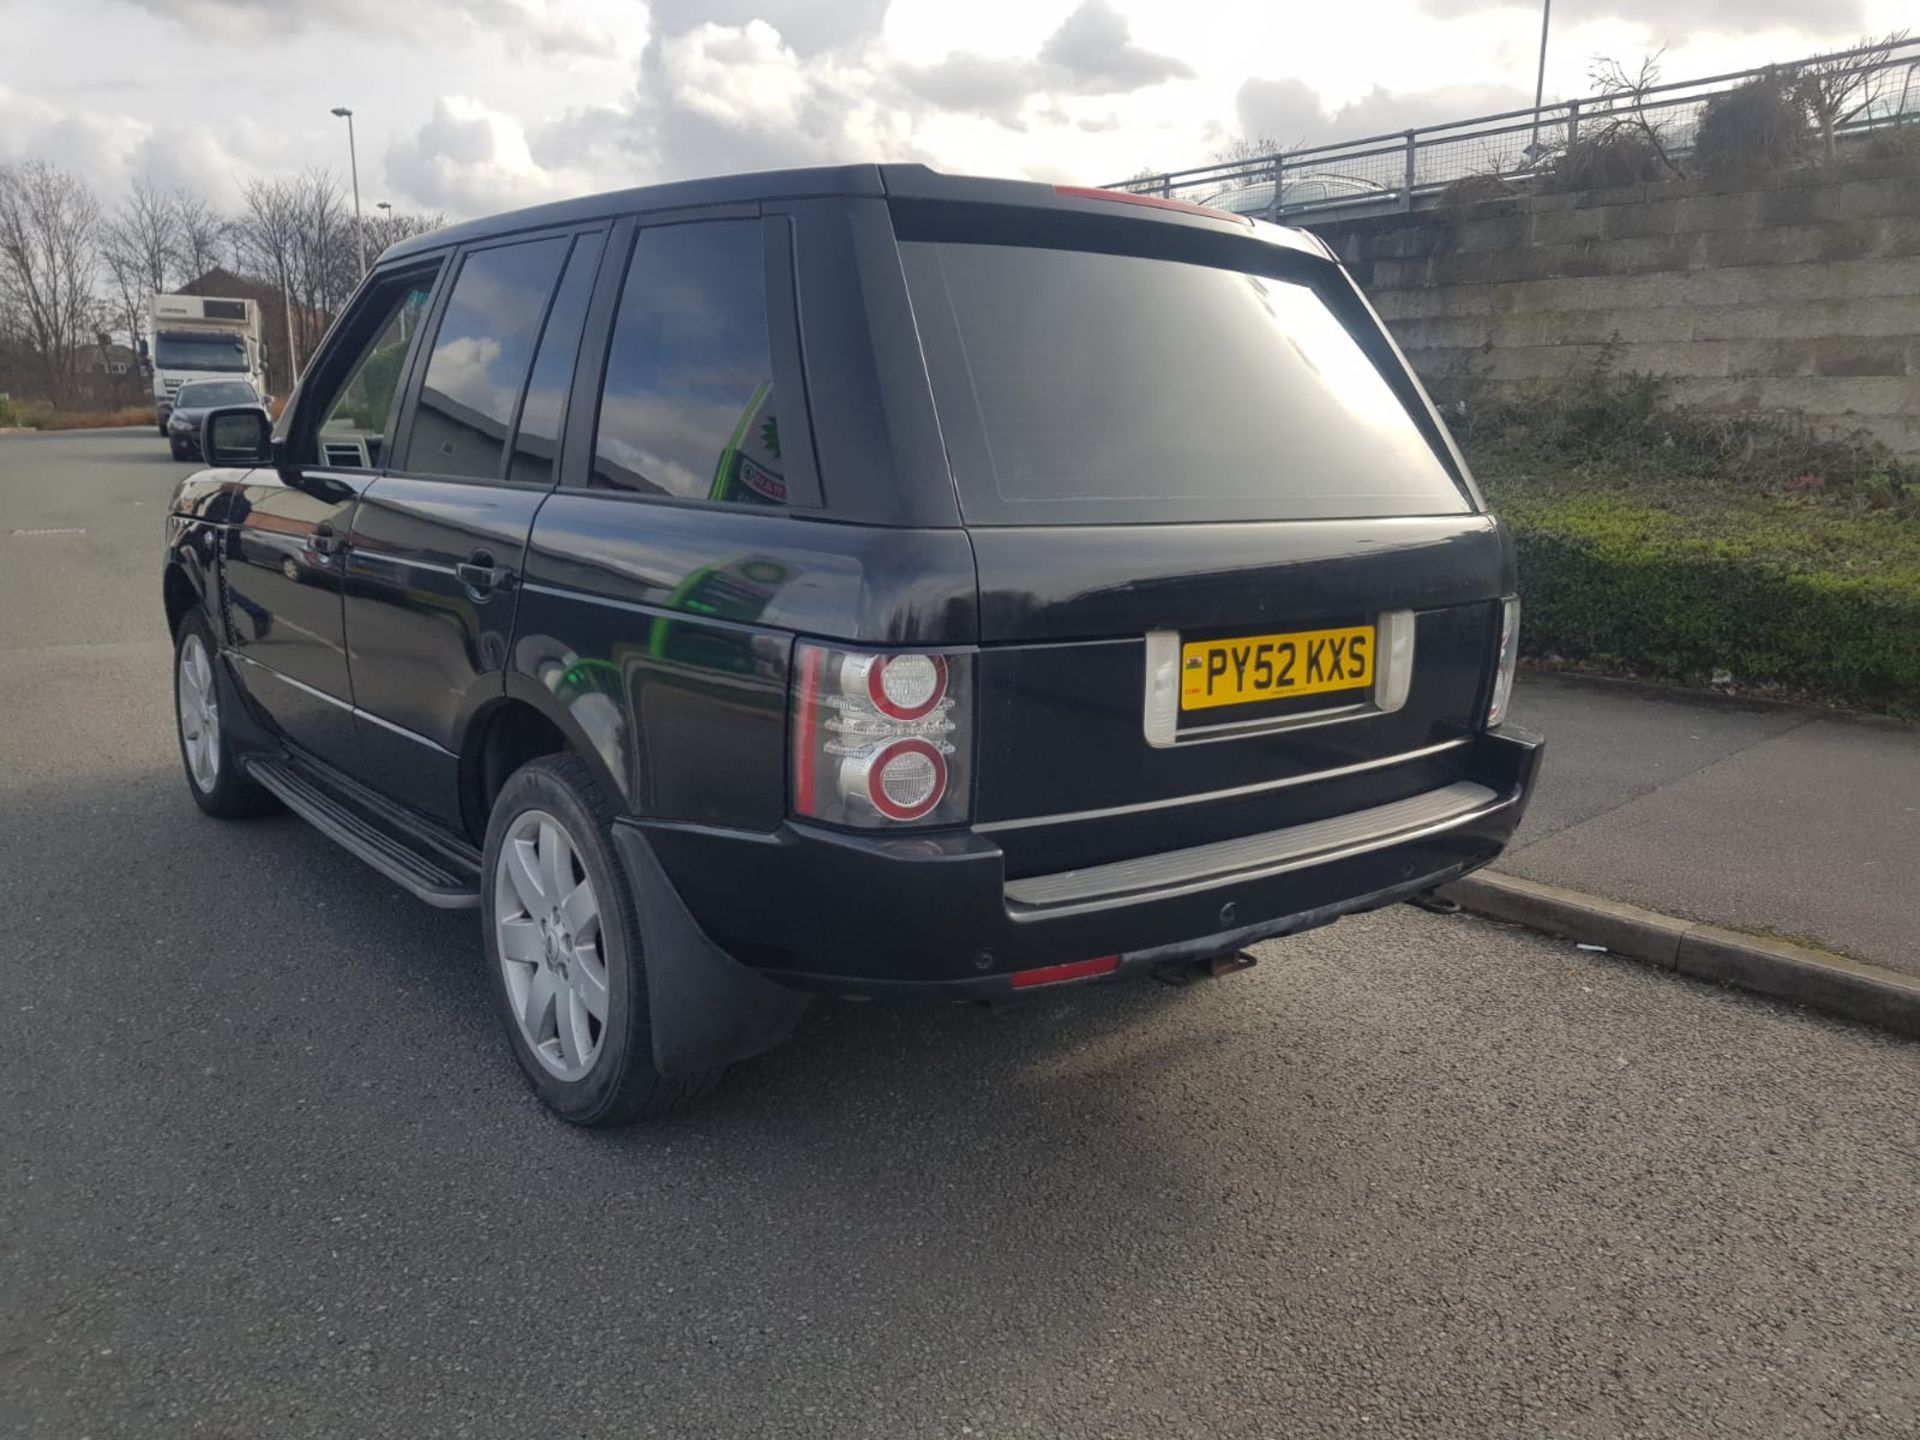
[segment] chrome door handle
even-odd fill
[[[512,588],[516,578],[512,569],[492,564],[492,557],[483,553],[476,555],[473,559],[455,566],[456,575],[469,590],[479,594]]]

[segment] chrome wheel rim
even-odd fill
[[[220,726],[217,695],[210,656],[199,634],[189,634],[180,649],[177,704],[183,749],[191,779],[203,793],[211,793],[219,780],[220,750]]]
[[[609,992],[598,901],[577,850],[563,825],[547,811],[529,810],[514,819],[499,850],[494,883],[494,920],[499,960],[508,999],[524,1040],[544,1069],[563,1081],[578,1081],[592,1069],[605,1039]]]

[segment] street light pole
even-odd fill
[[[349,136],[350,163],[361,275],[365,276],[367,270],[366,233],[362,218],[357,176],[357,154],[354,135],[353,110],[347,106],[333,107],[331,112],[334,116],[346,119]]]
[[[1551,0],[1543,0],[1543,13],[1532,134],[1529,150],[1531,158],[1537,161],[1539,154],[1540,111],[1543,100],[1544,86],[1544,73],[1547,55]]]

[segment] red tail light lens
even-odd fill
[[[842,686],[845,693],[856,696],[864,693],[874,708],[889,719],[910,722],[930,714],[947,693],[946,662],[942,656],[921,654],[886,656],[849,656],[843,661]]]
[[[872,827],[900,824],[954,824],[966,821],[971,735],[971,657],[964,654],[878,654],[801,643],[796,649],[793,689],[793,810],[798,815],[837,824]]]

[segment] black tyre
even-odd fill
[[[205,813],[220,818],[238,818],[272,813],[281,808],[278,801],[243,772],[233,749],[227,727],[221,723],[219,688],[216,681],[217,651],[204,617],[192,611],[184,617],[176,633],[174,676],[177,737],[191,795]]]
[[[654,1068],[644,955],[630,887],[609,835],[614,806],[581,761],[562,754],[534,760],[509,778],[494,803],[485,844],[482,890],[483,935],[490,981],[509,1044],[536,1094],[560,1118],[581,1126],[615,1125],[662,1114],[710,1089],[721,1073],[718,1069],[693,1077],[667,1078]]]
[[[186,449],[178,439],[169,439],[169,446],[172,458],[177,461],[188,459]]]
[[[168,434],[168,426],[166,420],[161,420],[157,422],[157,433],[163,438],[167,438]]]

